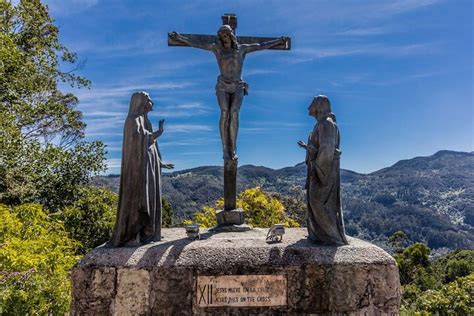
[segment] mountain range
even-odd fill
[[[390,235],[399,230],[404,230],[410,242],[423,241],[433,248],[465,248],[474,249],[474,153],[443,150],[426,157],[418,157],[400,161],[389,167],[367,174],[362,174],[348,170],[341,169],[341,185],[343,209],[346,231],[349,235],[361,238],[384,245]],[[188,218],[192,218],[192,214],[204,205],[211,205],[223,195],[223,175],[221,166],[206,166],[163,174],[163,193],[172,206],[176,223]],[[301,163],[291,167],[273,169],[261,166],[245,165],[238,168],[238,191],[251,187],[259,186],[267,192],[271,192],[279,197],[285,206],[289,215],[304,225],[306,208],[304,185],[306,176],[306,165]],[[94,184],[118,192],[120,176],[116,175],[95,177]]]

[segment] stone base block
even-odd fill
[[[218,226],[239,225],[245,224],[244,223],[244,210],[240,208],[239,209],[227,210],[218,210],[216,213],[217,220],[218,224]]]
[[[223,225],[217,226],[209,230],[211,232],[243,232],[248,231],[252,229],[253,228],[246,224],[243,224],[239,225]]]
[[[139,247],[119,248],[98,247],[83,258],[72,270],[73,295],[70,315],[275,315],[398,315],[400,303],[400,287],[398,269],[393,258],[381,249],[369,243],[349,237],[349,245],[337,247],[311,245],[306,241],[306,229],[287,229],[283,243],[271,244],[265,243],[266,229],[255,228],[244,233],[224,232],[219,233],[204,231],[199,241],[186,238],[185,229],[163,229],[163,240]]]

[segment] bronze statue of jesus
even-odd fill
[[[248,53],[264,49],[281,50],[291,50],[291,40],[287,37],[276,38],[245,36],[236,36],[237,18],[234,14],[227,13],[222,16],[223,26],[219,28],[217,35],[187,34],[180,34],[176,32],[168,33],[168,46],[190,46],[213,52],[217,60],[220,72],[217,80],[216,91],[217,98],[221,112],[219,126],[223,150],[224,166],[224,208],[222,214],[218,212],[217,216],[218,226],[233,225],[239,225],[244,223],[243,214],[231,217],[227,211],[235,211],[242,212],[236,209],[236,180],[238,163],[236,145],[239,122],[239,113],[243,98],[247,94],[248,84],[242,80],[242,71],[244,59]]]
[[[217,31],[217,41],[210,43],[190,38],[175,32],[170,33],[170,39],[181,42],[189,46],[198,48],[213,52],[217,60],[220,72],[217,80],[216,89],[217,98],[221,112],[219,124],[224,160],[230,159],[237,160],[236,143],[239,124],[239,113],[244,95],[247,95],[248,85],[241,77],[243,64],[245,58],[248,53],[271,48],[280,45],[288,43],[288,37],[283,37],[263,42],[259,42],[250,44],[240,44],[230,25],[224,25]]]

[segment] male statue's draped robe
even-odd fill
[[[338,128],[332,115],[319,119],[308,139],[306,161],[308,171],[306,187],[307,191],[307,198],[308,216],[307,223],[309,236],[308,237],[311,241],[331,245],[342,245],[347,244],[344,229],[341,204],[340,187],[340,155],[339,146],[340,138]]]
[[[129,113],[126,119],[124,128],[118,212],[111,242],[112,246],[118,247],[128,244],[145,243],[151,241],[161,241],[161,214],[162,210],[161,197],[161,157],[153,134],[152,125],[146,114],[145,106],[148,96],[144,93],[135,93],[132,97]]]

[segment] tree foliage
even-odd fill
[[[453,251],[433,262],[432,266],[436,274],[440,276],[444,283],[448,283],[453,281],[459,277],[467,276],[469,274],[474,271],[474,251],[462,249],[458,249]]]
[[[26,138],[36,138],[41,137],[46,141],[57,136],[61,137],[63,144],[72,141],[82,136],[85,125],[81,120],[81,112],[74,109],[78,99],[70,93],[64,94],[58,89],[58,82],[62,81],[78,87],[89,86],[90,81],[73,73],[77,68],[77,55],[71,52],[59,42],[59,31],[49,15],[47,7],[38,0],[23,0],[16,6],[4,0],[0,4],[1,15],[0,24],[0,40],[2,49],[0,51],[0,105],[4,111],[13,115],[15,124],[22,131]],[[72,65],[72,69],[65,71],[60,70],[60,63]]]
[[[436,315],[474,315],[474,273],[472,273],[467,276],[459,278],[447,284],[443,285],[440,289],[427,291],[422,294],[416,302],[416,307],[419,312],[425,312]]]
[[[288,216],[285,212],[283,204],[276,198],[265,192],[259,187],[247,189],[240,193],[237,199],[237,207],[244,210],[246,224],[256,227],[270,227],[275,224],[280,223],[284,223],[286,227],[299,227],[298,222]],[[204,206],[201,211],[196,212],[194,215],[194,222],[198,223],[203,227],[212,227],[217,225],[216,216],[216,209],[223,209],[224,203],[222,198],[216,202],[215,207]]]
[[[283,205],[287,216],[295,220],[300,226],[305,227],[307,222],[307,204],[305,192],[296,189],[292,191],[292,195],[285,195],[277,193],[272,193],[272,197],[274,197],[280,201]]]
[[[203,206],[202,210],[195,213],[194,216],[194,222],[199,224],[201,227],[208,228],[213,227],[217,225],[216,210],[219,206],[219,205],[223,205],[223,203],[219,201],[217,201],[215,207],[205,206]],[[191,221],[185,221],[184,224],[190,224],[193,222]]]
[[[25,204],[15,207],[10,207],[0,204],[0,264],[0,315],[55,315],[64,314],[69,310],[70,292],[69,271],[77,260],[74,253],[77,243],[70,239],[62,224],[48,216],[39,204]]]
[[[174,213],[171,205],[167,199],[163,197],[162,200],[162,227],[169,228],[174,226],[174,221],[173,223],[174,217]]]
[[[58,218],[63,221],[66,229],[72,238],[80,242],[79,253],[84,254],[96,247],[108,241],[112,233],[115,221],[115,217],[117,208],[117,195],[109,190],[90,187],[80,187],[75,193],[75,201],[71,206],[67,207],[58,214]]]
[[[399,269],[402,288],[402,298],[401,315],[474,315],[474,251],[457,249],[433,261],[429,260],[430,249],[425,244],[417,243],[407,247],[395,255]],[[398,232],[391,237],[394,241],[405,237],[403,233]]]
[[[104,191],[82,188],[94,174],[104,170],[105,147],[101,142],[84,142],[85,125],[80,111],[76,109],[78,100],[72,93],[63,93],[59,88],[60,82],[75,87],[88,87],[91,82],[75,73],[81,66],[77,56],[60,43],[58,29],[49,15],[47,7],[38,0],[22,0],[18,1],[0,1],[0,204],[0,241],[0,315],[58,315],[68,313],[70,297],[70,285],[68,273],[77,259],[76,255],[104,240],[110,231],[111,211],[115,204],[115,197]],[[71,239],[70,234],[78,241]]]
[[[399,268],[400,274],[400,279],[402,284],[406,284],[411,283],[425,275],[426,270],[430,268],[429,260],[429,256],[430,250],[425,244],[421,243],[416,243],[404,249],[402,253],[395,256]]]
[[[59,42],[58,29],[53,23],[46,6],[38,0],[22,0],[16,6],[6,1],[0,2],[0,196],[0,202],[8,204],[17,204],[29,202],[37,202],[43,204],[50,210],[57,210],[73,202],[74,187],[87,183],[92,175],[104,169],[105,148],[101,142],[83,142],[85,124],[82,120],[82,113],[75,109],[78,101],[73,94],[60,92],[57,83],[62,82],[79,87],[88,87],[90,83],[85,78],[75,75],[78,66],[77,57]],[[69,64],[72,68],[66,71],[61,70],[60,65],[65,67]]]
[[[394,249],[396,254],[397,252],[398,254],[403,252],[403,248],[407,245],[408,238],[404,231],[398,231],[388,238],[390,244]]]

